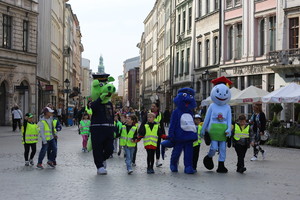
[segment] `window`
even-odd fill
[[[274,17],[270,17],[269,20],[269,28],[270,44],[270,51],[275,51],[276,49],[276,16],[272,16]]]
[[[188,30],[191,30],[192,22],[192,9],[190,6],[188,13],[189,11],[188,16],[189,14],[188,23]]]
[[[232,25],[229,29],[228,34],[228,60],[232,60],[233,56],[233,27]]]
[[[218,56],[218,37],[214,37],[214,45],[213,58],[213,62],[214,64],[218,64],[218,59],[219,61]]]
[[[206,0],[206,13],[207,15],[210,11],[210,0]]]
[[[209,65],[210,53],[210,41],[208,40],[206,40],[206,60],[205,65],[208,66]]]
[[[175,72],[175,76],[178,76],[179,66],[179,52],[177,52],[177,53],[176,57],[177,55],[176,60],[176,65]]]
[[[202,43],[200,42],[198,42],[198,53],[199,51],[198,56],[198,67],[201,67],[202,51]]]
[[[180,70],[180,75],[183,75],[184,61],[184,50],[182,50],[181,53],[181,57]]]
[[[273,72],[272,74],[268,74],[268,92],[270,92],[274,91],[275,76],[275,75]]]
[[[262,75],[250,75],[249,77],[248,75],[248,81],[250,87],[252,85],[259,88],[262,88]]]
[[[241,0],[235,0],[235,6],[241,5]]]
[[[199,0],[198,3],[198,13],[199,11],[198,16],[199,17],[203,16],[202,15],[202,0]]]
[[[7,15],[3,15],[3,47],[6,48],[11,48],[12,31],[12,17]]]
[[[298,18],[293,18],[289,19],[289,48],[291,49],[300,47],[299,46],[299,18],[297,17]]]
[[[183,30],[181,31],[185,32],[186,24],[186,11],[183,11]]]
[[[215,10],[218,10],[219,8],[219,0],[215,0],[214,3]]]
[[[260,41],[259,45],[260,49],[260,54],[261,56],[265,54],[265,50],[264,52],[265,46],[265,38],[264,40],[265,36],[265,30],[264,32],[265,26],[265,22],[263,18],[260,22]]]
[[[29,30],[29,22],[25,20],[23,22],[23,51],[28,51],[28,46]]]
[[[226,8],[231,8],[232,6],[232,0],[226,0]]]
[[[236,57],[237,59],[241,59],[242,55],[242,24],[237,24],[237,32],[236,49],[237,53],[236,51]]]
[[[181,15],[179,13],[178,18],[178,36],[181,32],[180,31],[181,19]]]
[[[189,64],[190,60],[190,48],[187,48],[187,52],[186,63],[185,74],[189,74],[189,66],[190,62]]]

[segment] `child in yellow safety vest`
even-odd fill
[[[135,150],[137,139],[137,128],[135,124],[138,122],[137,117],[134,115],[128,115],[126,119],[126,125],[124,125],[122,126],[122,130],[120,138],[120,146],[123,147],[126,155],[125,161],[127,169],[128,174],[132,174],[133,172],[132,167],[132,163],[133,155]]]
[[[28,112],[25,116],[24,122],[22,128],[21,127],[22,133],[22,144],[24,144],[24,150],[25,166],[29,166],[29,165],[33,166],[34,164],[33,159],[35,155],[36,151],[36,143],[38,142],[39,128],[37,124],[35,122],[34,124],[33,114],[29,113]],[[30,157],[28,160],[29,154],[30,149],[31,147],[31,152]]]
[[[139,140],[143,138],[144,142],[144,146],[147,152],[147,174],[151,174],[155,173],[153,168],[156,150],[158,148],[160,148],[157,144],[158,139],[161,138],[166,139],[167,137],[162,130],[163,127],[160,127],[159,123],[158,123],[154,121],[156,116],[154,113],[148,113],[147,116],[147,123],[146,123],[140,127],[138,132],[139,134]]]
[[[237,169],[236,171],[240,173],[244,173],[246,170],[244,163],[245,153],[246,155],[247,150],[250,146],[250,136],[251,132],[250,125],[246,123],[246,116],[244,115],[240,115],[238,119],[238,123],[234,124],[233,131],[232,129],[233,141],[233,147],[234,147],[237,154]]]
[[[200,146],[202,142],[200,135],[201,129],[202,131],[201,120],[201,116],[198,114],[197,113],[194,117],[194,123],[195,123],[198,136],[198,140],[194,141],[193,144],[193,168],[196,173],[197,170],[197,166],[200,150]]]
[[[80,129],[80,134],[82,137],[82,152],[88,152],[87,148],[87,144],[88,138],[90,135],[90,129],[91,121],[89,119],[89,115],[90,114],[86,113],[84,115],[83,113],[82,121],[81,119],[79,127]]]

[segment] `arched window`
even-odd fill
[[[207,38],[206,43],[206,60],[205,65],[208,66],[209,65],[210,53],[210,42]]]
[[[213,49],[214,47],[213,54],[213,64],[218,64],[219,59],[217,58],[219,57],[218,52],[219,54],[218,49],[218,37],[216,37],[218,36],[214,37],[214,44],[212,45],[214,45]]]

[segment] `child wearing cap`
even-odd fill
[[[80,124],[79,126],[80,130],[80,134],[82,137],[82,152],[88,152],[87,148],[87,144],[88,138],[90,135],[90,127],[91,121],[89,119],[89,115],[88,113],[84,113],[82,119],[79,124]]]
[[[193,168],[196,173],[197,170],[197,166],[200,150],[200,146],[202,142],[200,135],[201,129],[202,131],[201,120],[201,116],[198,114],[197,113],[194,117],[194,123],[195,123],[198,136],[198,140],[194,141],[193,144]]]
[[[29,166],[29,165],[33,166],[34,164],[33,159],[35,155],[36,151],[36,144],[38,141],[39,129],[36,123],[34,123],[33,115],[31,113],[27,113],[25,116],[23,125],[21,129],[22,135],[22,143],[24,146],[24,150],[25,166]],[[30,158],[28,160],[30,148],[31,150]]]

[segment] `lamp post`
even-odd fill
[[[69,94],[68,96],[69,92],[69,89],[70,83],[69,79],[65,79],[65,81],[64,82],[67,89],[65,91],[66,95],[67,93],[66,104],[66,114],[67,118],[66,122],[66,126],[68,126],[68,116],[69,118],[68,113],[68,108]]]

